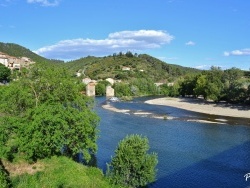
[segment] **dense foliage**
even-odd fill
[[[7,188],[11,187],[10,179],[8,174],[3,165],[1,159],[0,161],[0,188]]]
[[[32,69],[24,71],[17,81],[13,82],[8,86],[1,88],[0,108],[3,115],[0,122],[0,156],[12,159],[17,156],[25,158],[32,161],[43,158],[50,157],[54,155],[65,155],[72,157],[78,153],[83,153],[85,160],[89,161],[92,154],[96,152],[97,148],[96,139],[97,141],[97,134],[98,116],[92,110],[93,104],[93,100],[81,94],[82,89],[82,85],[70,76],[66,70],[55,66],[41,65],[36,64]]]
[[[11,73],[10,69],[6,67],[2,64],[0,62],[0,82],[7,81],[9,81]]]
[[[106,87],[110,85],[111,85],[111,83],[105,80],[101,81],[100,81],[96,84],[95,89],[95,91],[97,96],[102,96],[106,95]]]
[[[184,77],[184,79],[180,81],[180,86],[179,91],[182,96],[196,96],[194,97],[203,96],[207,100],[212,100],[216,102],[223,100],[230,102],[237,103],[241,102],[242,103],[248,103],[250,100],[250,81],[249,77],[244,76],[244,72],[242,70],[235,68],[228,69],[223,71],[218,67],[213,67],[208,71],[204,71],[200,74],[196,75],[191,75]]]
[[[101,79],[112,78],[125,81],[130,81],[134,79],[143,78],[150,80],[153,82],[157,82],[162,80],[166,80],[170,81],[176,78],[176,77],[185,75],[188,73],[193,73],[200,72],[199,70],[175,65],[168,64],[150,56],[145,54],[138,55],[128,52],[124,54],[122,53],[117,54],[113,54],[113,56],[103,57],[94,57],[90,56],[69,62],[64,64],[65,68],[66,67],[73,72],[71,73],[80,72],[80,73],[84,72],[84,75],[96,80]],[[123,70],[124,66],[131,70]]]
[[[112,159],[110,164],[108,164],[108,171],[107,175],[112,183],[122,185],[126,187],[138,187],[147,185],[147,184],[155,181],[156,174],[156,170],[155,168],[158,162],[157,160],[157,156],[155,153],[149,154],[147,153],[149,149],[148,138],[137,135],[132,135],[128,136],[119,142],[118,146],[115,152],[115,156]]]

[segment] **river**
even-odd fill
[[[100,137],[98,141],[97,166],[106,172],[106,163],[110,162],[119,141],[129,134],[138,134],[149,137],[150,151],[158,153],[158,158],[159,162],[157,166],[157,181],[149,186],[150,188],[173,187],[235,187],[233,188],[250,186],[250,178],[246,182],[245,174],[250,173],[250,126],[246,119],[220,117],[212,116],[186,111],[171,107],[151,105],[142,102],[148,98],[140,98],[130,102],[123,102],[111,103],[111,105],[119,109],[128,109],[132,111],[144,111],[156,114],[167,114],[177,117],[172,120],[156,119],[143,114],[137,115],[113,112],[102,108],[101,106],[105,101],[105,97],[96,97],[96,110],[101,119],[100,124]],[[212,119],[222,120],[222,124],[215,124],[187,121],[191,119],[196,119],[209,120]]]

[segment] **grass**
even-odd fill
[[[19,175],[12,176],[11,179],[13,187],[22,188],[32,187],[33,188],[76,188],[74,187],[81,188],[101,188],[116,187],[111,185],[110,185],[108,181],[104,176],[101,170],[97,168],[93,167],[88,167],[81,164],[75,162],[65,157],[53,157],[50,159],[46,159],[39,162],[41,164],[43,164],[44,168],[42,171],[38,171],[32,175],[27,173]]]

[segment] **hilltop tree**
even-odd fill
[[[127,56],[125,57],[133,57],[133,53],[129,51],[127,51],[125,55]]]
[[[120,185],[127,187],[135,187],[144,186],[148,184],[155,181],[156,171],[155,167],[156,167],[158,161],[157,159],[157,155],[154,153],[149,154],[147,153],[149,149],[148,138],[137,135],[132,135],[127,137],[119,142],[118,146],[115,152],[115,156],[112,159],[110,164],[108,164],[108,171],[107,175],[112,183]]]

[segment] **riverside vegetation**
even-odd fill
[[[128,182],[121,186],[119,182],[114,182],[111,174],[107,179],[102,172],[98,169],[77,164],[74,160],[79,153],[83,154],[84,163],[88,165],[92,156],[96,153],[97,147],[99,116],[93,111],[94,103],[93,99],[81,94],[84,89],[83,85],[65,69],[52,64],[44,63],[37,63],[28,69],[23,69],[10,76],[15,76],[15,81],[11,81],[8,85],[0,87],[0,157],[2,162],[0,172],[0,183],[2,187],[122,187],[137,187],[155,181],[155,178],[147,178],[148,174],[146,170],[137,168],[132,170],[140,174],[144,181],[140,181],[136,184]],[[130,152],[129,147],[133,147],[132,143],[128,148],[122,151],[125,153]],[[155,168],[156,164],[152,162],[150,168]],[[155,177],[155,171],[151,171],[151,177]],[[20,174],[15,174],[16,171],[24,171]],[[144,140],[140,135],[138,139]],[[135,162],[135,166],[140,165]],[[140,149],[135,146],[136,150]],[[138,155],[139,158],[144,157]]]

